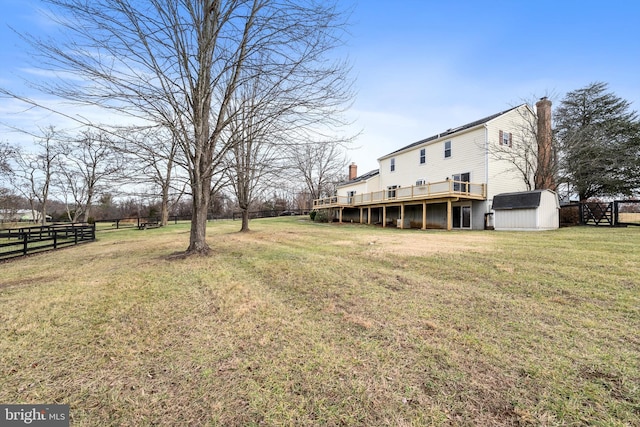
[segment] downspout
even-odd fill
[[[488,218],[491,213],[491,206],[488,200],[488,189],[489,167],[489,151],[488,128],[487,123],[484,124],[485,134],[485,178],[484,182],[485,188],[484,188],[486,200],[485,205],[484,222],[483,229],[488,229]]]
[[[488,197],[488,189],[489,167],[489,149],[488,132],[488,128],[487,123],[484,124],[485,132],[485,181],[484,179],[485,187],[485,197]]]

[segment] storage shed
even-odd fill
[[[534,191],[512,193],[504,193],[496,195],[493,200],[494,220],[494,226],[496,230],[550,230],[559,228],[559,210],[560,208],[557,193],[550,190],[536,190]]]

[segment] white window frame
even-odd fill
[[[469,191],[469,184],[471,177],[471,172],[468,172],[464,173],[456,174],[452,175],[453,182],[454,180],[453,186],[453,190],[456,191],[460,191],[465,192]],[[463,175],[466,175],[467,180],[463,182]],[[461,183],[464,182],[464,184]]]
[[[399,189],[399,185],[391,185],[387,187],[387,198],[390,199],[395,199],[396,197],[396,191],[398,187]]]
[[[419,154],[419,163],[421,164],[425,164],[426,162],[426,148],[421,148]]]
[[[445,141],[444,146],[444,158],[451,158],[452,156],[452,143],[450,139],[449,141]]]
[[[396,167],[395,160],[395,158],[391,158],[390,161],[390,172],[394,172]]]
[[[501,131],[501,134],[502,138],[500,142],[502,146],[511,146],[511,142],[512,134],[509,132]]]

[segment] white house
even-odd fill
[[[496,194],[519,192],[528,190],[522,175],[507,158],[505,154],[523,144],[523,130],[535,123],[535,114],[527,104],[521,105],[440,133],[405,146],[379,158],[379,169],[357,177],[355,164],[350,167],[349,180],[338,187],[336,197],[314,200],[314,209],[330,208],[337,219],[372,224],[392,225],[405,228],[483,229],[493,225],[492,200]],[[537,103],[538,116],[542,117],[542,109],[551,108],[551,103],[545,99]]]

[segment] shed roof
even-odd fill
[[[504,193],[493,196],[493,209],[496,210],[523,209],[531,209],[540,207],[541,197],[541,192],[547,190],[534,190],[534,191],[511,193]]]

